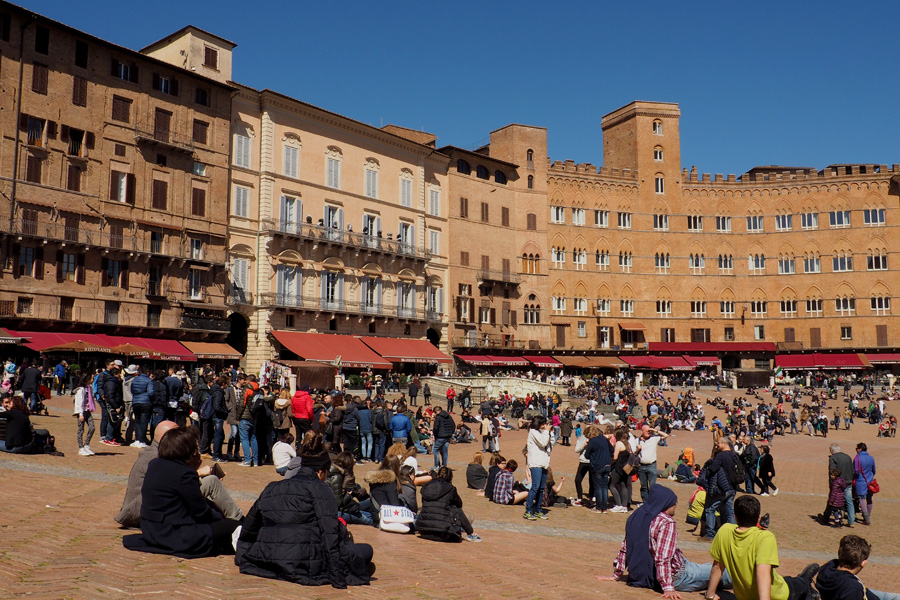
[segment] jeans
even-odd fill
[[[362,457],[368,459],[372,458],[373,440],[373,434],[370,432],[366,433],[360,433],[361,453]]]
[[[149,444],[148,433],[148,429],[151,416],[152,407],[148,404],[133,404],[132,409],[134,413],[135,431],[135,440],[144,444]]]
[[[547,469],[539,467],[530,467],[531,481],[531,486],[529,490],[526,502],[526,513],[530,513],[543,512],[542,504],[544,488],[546,483]]]
[[[36,406],[39,400],[38,392],[34,391],[35,392],[23,393],[24,399],[29,401],[29,413],[34,414]]]
[[[153,407],[150,422],[150,435],[154,437],[153,435],[158,424],[165,419],[164,409],[161,407]]]
[[[656,483],[657,475],[657,463],[654,461],[653,463],[645,464],[641,464],[638,470],[638,478],[640,482],[640,493],[642,502],[647,502],[650,487]]]
[[[482,451],[485,452],[489,451],[492,452],[496,452],[496,448],[495,448],[492,436],[488,435],[483,437],[482,446]]]
[[[255,430],[255,422],[251,420],[241,419],[239,423],[239,429],[244,457],[244,462],[252,464],[255,458],[258,465],[258,448]]]
[[[745,467],[746,468],[745,483],[745,487],[746,493],[751,494],[755,494],[754,479],[751,469]]]
[[[677,592],[693,592],[704,591],[708,588],[712,563],[697,564],[686,559],[683,568],[678,572],[673,574],[673,586]],[[734,586],[726,569],[722,575],[721,583],[722,587],[730,589]]]
[[[609,484],[609,473],[605,468],[598,471],[592,469],[591,476],[594,485],[595,499],[595,506],[597,510],[606,511],[608,506]]]
[[[845,487],[844,492],[846,510],[848,515],[848,522],[850,526],[854,525],[855,521],[855,509],[853,499],[853,486],[852,484]],[[879,595],[879,598],[883,597]]]
[[[224,441],[224,425],[225,419],[221,419],[216,417],[213,417],[214,434],[212,448],[212,457],[215,459],[220,459],[221,455],[222,445]]]
[[[717,531],[715,513],[718,511],[724,522],[735,524],[734,509],[733,505],[736,492],[732,490],[723,494],[708,494],[707,496],[704,514],[707,526],[706,533],[706,537],[710,538],[714,538]]]
[[[343,512],[339,512],[338,516],[344,519],[349,524],[357,524],[371,526],[374,524],[374,520],[369,512],[361,510],[359,513],[355,514]]]
[[[448,460],[449,438],[435,438],[434,444],[432,449],[432,453],[434,457],[434,468],[438,469],[442,466],[449,466]]]
[[[110,418],[108,418],[105,432],[101,426],[101,432],[105,434],[104,438],[109,441],[110,440],[117,440],[121,438],[121,429],[122,421],[115,422]]]
[[[212,436],[214,426],[212,418],[200,418],[198,425],[200,432],[199,446],[201,454],[211,454],[210,444],[212,440],[213,434]]]
[[[428,453],[428,449],[422,444],[417,441],[413,444],[417,451],[417,453],[422,453],[426,454]]]
[[[383,460],[386,453],[386,449],[387,435],[383,433],[376,433],[374,436],[373,460],[380,463]]]

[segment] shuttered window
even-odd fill
[[[233,211],[234,215],[245,218],[249,216],[249,196],[250,192],[249,188],[239,186],[235,186],[234,191],[234,202]]]
[[[235,149],[234,162],[235,166],[246,168],[250,168],[251,164],[251,154],[250,137],[239,134],[235,134],[234,151]]]
[[[208,137],[209,123],[201,120],[193,120],[193,134],[192,138],[194,142],[201,144],[208,144]]]
[[[130,123],[130,113],[132,104],[132,100],[117,96],[114,95],[112,105],[112,119],[118,121],[126,123]]]
[[[80,192],[81,190],[81,184],[82,170],[79,165],[70,164],[68,165],[67,180],[67,189],[71,191]]]
[[[73,89],[72,104],[79,106],[86,106],[87,102],[87,81],[84,77],[76,76],[73,79]]]
[[[162,210],[166,210],[167,206],[167,191],[168,185],[166,181],[160,180],[153,180],[152,193],[152,208]]]
[[[291,146],[284,146],[284,175],[293,178],[298,178],[299,172],[299,149]]]
[[[48,88],[49,69],[47,65],[37,63],[33,63],[32,84],[32,91],[41,94],[47,94]]]
[[[26,161],[26,181],[34,183],[41,183],[42,175],[42,161],[38,156],[32,155],[28,155]]]
[[[192,216],[205,216],[206,200],[206,189],[194,188],[192,189],[191,212]]]

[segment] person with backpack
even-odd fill
[[[152,413],[151,395],[153,391],[153,382],[147,374],[145,368],[139,368],[138,373],[130,380],[131,402],[131,407],[134,417],[134,434],[135,440],[130,447],[143,448],[149,446],[148,430]]]
[[[197,422],[200,432],[200,438],[199,442],[201,454],[211,455],[211,449],[210,447],[213,435],[213,413],[209,385],[213,380],[212,376],[208,375],[200,379],[193,389],[191,396],[191,410],[196,414]]]
[[[227,386],[227,377],[221,374],[213,383],[209,391],[213,425],[212,460],[218,463],[228,462],[222,456],[221,452],[224,439],[224,423],[228,416],[228,410],[225,403],[225,397],[224,386]]]
[[[733,449],[732,441],[723,435],[718,441],[717,453],[708,466],[704,467],[702,476],[697,481],[708,490],[704,513],[707,525],[705,538],[712,540],[717,532],[716,517],[716,512],[720,512],[727,523],[735,524],[734,503],[737,487],[746,480],[746,472],[740,459]]]
[[[239,421],[238,428],[239,428],[244,460],[240,462],[240,466],[252,467],[256,460],[256,466],[259,466],[259,452],[256,431],[256,425],[255,406],[261,404],[263,396],[255,379],[251,374],[250,380],[246,381],[241,391],[240,402],[237,412]]]
[[[373,413],[373,450],[372,461],[379,464],[384,458],[386,451],[388,437],[391,433],[390,423],[393,416],[391,404],[377,399]]]

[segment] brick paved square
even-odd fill
[[[610,574],[627,515],[593,514],[580,507],[553,510],[549,520],[533,523],[522,520],[522,508],[493,505],[464,487],[464,470],[477,444],[451,445],[450,457],[466,512],[475,516],[474,526],[485,542],[447,545],[352,525],[356,540],[373,544],[378,571],[371,586],[341,591],[327,587],[313,588],[241,575],[229,557],[189,560],[130,552],[120,545],[123,532],[112,519],[121,504],[126,479],[137,449],[97,446],[98,457],[78,457],[67,397],[50,400],[51,416],[34,418],[37,425],[51,429],[64,456],[0,456],[0,501],[6,509],[0,513],[0,598],[92,599],[97,598],[216,598],[268,599],[284,597],[325,598],[627,598],[659,598],[654,592],[628,588],[622,583],[597,581],[596,576]],[[872,527],[856,526],[853,532],[868,539],[875,548],[861,578],[872,588],[900,592],[896,571],[900,561],[898,516],[900,512],[900,447],[896,439],[876,439],[874,426],[857,424],[849,431],[830,432],[827,440],[804,435],[777,437],[772,445],[780,494],[776,497],[760,498],[778,540],[783,574],[796,574],[808,561],[824,562],[835,556],[839,538],[852,530],[825,528],[811,519],[824,508],[827,489],[826,469],[829,443],[836,441],[851,454],[857,441],[865,441],[876,461],[881,492],[875,498]],[[225,483],[246,511],[267,482],[278,478],[271,467],[245,469],[227,465]],[[684,447],[692,447],[701,461],[712,447],[710,432],[677,432],[659,452],[660,465],[675,459]],[[575,495],[571,479],[577,466],[573,447],[555,447],[550,463],[557,477],[566,476],[563,495]],[[679,528],[680,546],[692,561],[708,562],[707,545],[686,531],[687,525]],[[518,458],[525,441],[524,432],[505,432],[500,442],[503,455]],[[680,497],[676,518],[682,524],[693,486],[664,481]],[[429,467],[432,457],[420,455],[420,467]],[[358,467],[357,478],[370,467]]]

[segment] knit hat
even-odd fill
[[[302,455],[302,466],[310,468],[314,471],[329,471],[331,467],[331,458],[327,452],[315,455]]]

